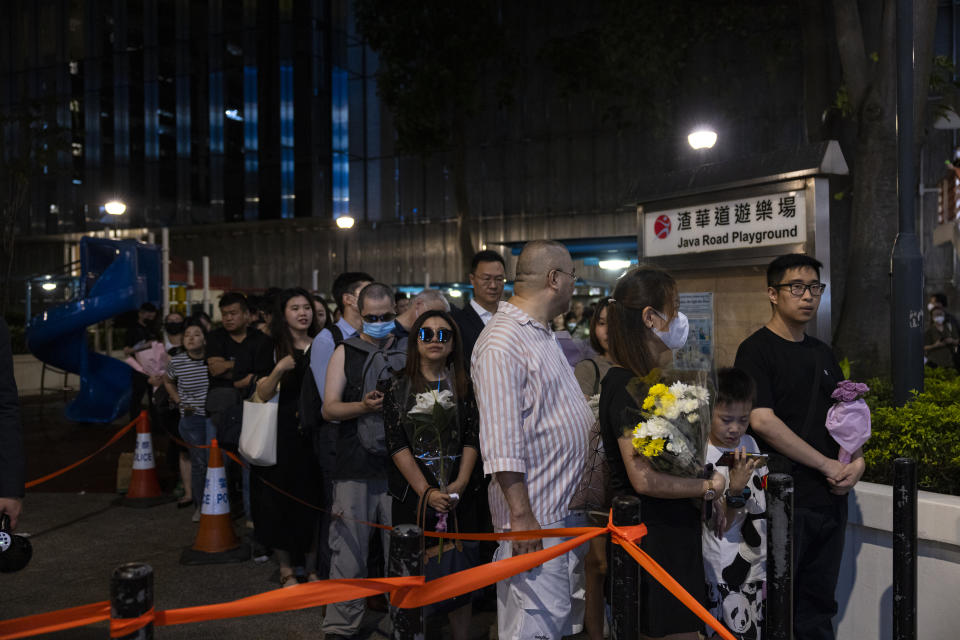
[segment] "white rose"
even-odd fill
[[[452,409],[455,405],[455,401],[452,390],[446,389],[438,393],[434,392],[430,392],[437,396],[436,402],[437,401],[443,409]]]
[[[415,396],[416,405],[410,409],[409,414],[421,414],[428,415],[432,414],[433,408],[437,401],[437,397],[436,392],[432,391],[421,393]]]

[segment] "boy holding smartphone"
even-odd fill
[[[766,570],[765,562],[766,534],[763,478],[766,474],[765,459],[754,439],[746,433],[756,394],[754,382],[746,372],[735,368],[718,370],[717,397],[713,412],[705,462],[714,464],[719,472],[727,477],[727,489],[717,502],[710,519],[704,522],[702,541],[707,594],[711,611],[737,638],[755,640],[761,638],[763,590]]]

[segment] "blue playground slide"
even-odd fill
[[[131,368],[121,360],[93,352],[88,346],[86,327],[140,307],[146,301],[161,307],[161,248],[132,240],[117,240],[83,237],[81,241],[81,292],[79,298],[48,310],[30,320],[27,330],[27,346],[38,359],[53,366],[80,375],[81,387],[78,395],[65,409],[66,418],[78,422],[110,422],[128,411],[131,391]]]

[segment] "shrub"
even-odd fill
[[[910,457],[917,461],[919,489],[960,496],[960,378],[953,369],[926,369],[925,389],[903,407],[893,407],[892,386],[888,380],[874,379],[867,381],[872,390],[866,399],[871,409],[873,435],[863,449],[866,465],[864,480],[886,484],[893,484],[893,461],[898,457]]]

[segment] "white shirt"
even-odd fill
[[[594,422],[594,416],[552,331],[509,302],[500,302],[498,311],[479,337],[473,355],[472,373],[480,416],[480,439],[485,475],[509,471],[523,473],[533,514],[542,525],[556,522],[569,515],[569,505],[582,475],[586,459],[589,431]],[[489,499],[494,528],[506,531],[510,526],[509,508],[502,490],[494,477],[489,486]]]
[[[484,308],[476,302],[474,298],[471,297],[470,304],[477,314],[485,327],[489,322],[494,314]]]

